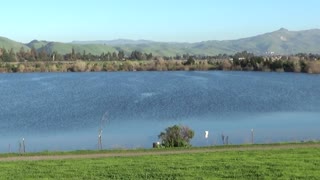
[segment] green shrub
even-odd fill
[[[161,142],[164,147],[184,147],[191,146],[190,141],[194,136],[194,131],[189,128],[190,127],[179,125],[175,125],[165,129],[165,131],[160,133],[158,137],[160,138]]]

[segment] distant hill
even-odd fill
[[[34,40],[32,41],[26,45],[30,48],[32,48],[39,49],[45,46],[49,43],[51,42],[46,41],[42,41]]]
[[[237,40],[227,41],[222,42],[229,48],[237,51],[246,50],[258,54],[263,54],[267,52],[273,52],[276,54],[294,54],[302,52],[305,53],[320,53],[320,30],[318,29],[309,30],[301,31],[289,31],[286,29],[282,28],[277,31],[256,36]]]
[[[75,44],[95,44],[112,45],[120,45],[131,44],[135,45],[140,44],[149,44],[154,42],[155,41],[143,40],[138,40],[122,39],[117,39],[113,40],[105,40],[89,41],[73,41],[70,43]]]
[[[218,41],[213,40],[195,43],[175,43],[157,42],[142,40],[137,41],[129,40],[100,41],[82,42],[77,42],[81,44],[95,44],[93,43],[101,44],[101,43],[113,46],[118,50],[123,50],[126,52],[130,52],[134,50],[138,50],[144,52],[152,53],[155,55],[160,55],[173,56],[177,54],[204,54],[208,55],[227,54],[232,54],[237,52],[246,50],[260,55],[268,53],[281,54],[294,54],[302,52],[305,53],[320,53],[320,30],[316,29],[300,31],[292,31],[282,28],[276,31],[256,36],[234,40]]]
[[[72,52],[72,48],[74,49],[76,53],[81,53],[81,55],[84,51],[88,54],[90,53],[95,55],[99,55],[105,52],[112,52],[117,51],[116,49],[110,46],[104,45],[94,44],[86,45],[88,44],[83,45],[73,44],[68,43],[50,42],[43,47],[37,50],[42,51],[40,50],[45,49],[48,53],[57,52],[61,54],[65,54],[70,53]]]
[[[8,52],[11,48],[12,49],[16,52],[18,52],[23,46],[24,50],[29,50],[29,47],[23,44],[9,39],[4,37],[0,37],[0,48],[4,48],[8,50]]]
[[[27,50],[33,47],[40,51],[44,49],[49,53],[56,51],[61,54],[71,53],[73,47],[76,52],[82,53],[84,52],[99,55],[102,53],[118,51],[123,50],[128,56],[132,51],[136,50],[147,53],[152,53],[153,55],[172,56],[186,54],[208,55],[227,54],[231,54],[245,50],[259,55],[268,53],[288,55],[286,54],[307,53],[315,53],[320,54],[320,29],[315,29],[300,31],[292,31],[282,28],[276,31],[251,37],[234,40],[217,41],[213,40],[194,43],[157,42],[145,40],[140,40],[118,39],[114,40],[82,41],[74,41],[70,43],[65,43],[41,41],[34,40],[27,44],[19,43],[6,38],[0,37],[0,48],[3,47],[7,49],[13,48],[17,52],[22,46]]]

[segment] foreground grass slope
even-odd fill
[[[57,179],[150,179],[219,179],[223,178],[240,179],[320,179],[320,149],[317,147],[293,148],[287,149],[245,150],[238,150],[214,152],[208,152],[181,154],[159,155],[151,155],[127,157],[114,157],[95,159],[46,160],[42,161],[27,161],[5,162],[0,162],[0,177],[4,179],[36,179],[40,178]]]

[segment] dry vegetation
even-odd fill
[[[261,71],[268,72],[272,71],[279,72],[301,72],[313,74],[320,74],[320,61],[316,60],[304,60],[293,58],[282,60],[270,60],[266,59],[262,60],[261,59],[241,60],[243,61],[226,59],[216,60],[193,60],[191,63],[186,60],[165,60],[161,58],[157,58],[154,60],[149,60],[141,61],[137,60],[111,61],[84,61],[80,60],[72,61],[59,61],[51,62],[53,61],[30,62],[0,62],[0,73],[7,73],[16,72],[20,73],[27,72],[89,72],[112,71],[193,71],[222,70],[226,71],[230,70],[237,71]]]
[[[12,63],[8,62],[4,63],[0,63],[0,72],[17,72],[21,73],[26,72],[88,72],[111,71],[170,71],[193,70],[204,70],[217,69],[217,65],[209,64],[205,61],[198,61],[194,64],[190,65],[185,65],[183,60],[165,60],[159,59],[161,60],[139,61],[132,61],[128,60],[124,61],[105,61],[101,62],[97,61],[83,61],[79,60],[75,61],[57,62],[30,62],[18,63],[20,62]]]

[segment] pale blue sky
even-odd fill
[[[316,28],[320,28],[320,15],[319,10],[320,4],[320,0],[205,0],[50,0],[7,0],[1,2],[0,13],[1,20],[0,35],[21,42],[28,42],[34,39],[67,42],[74,40],[107,40],[120,38],[135,39],[145,39],[159,41],[168,41],[191,42],[210,40],[222,40],[242,38],[276,30],[282,27],[292,30],[300,30]]]

